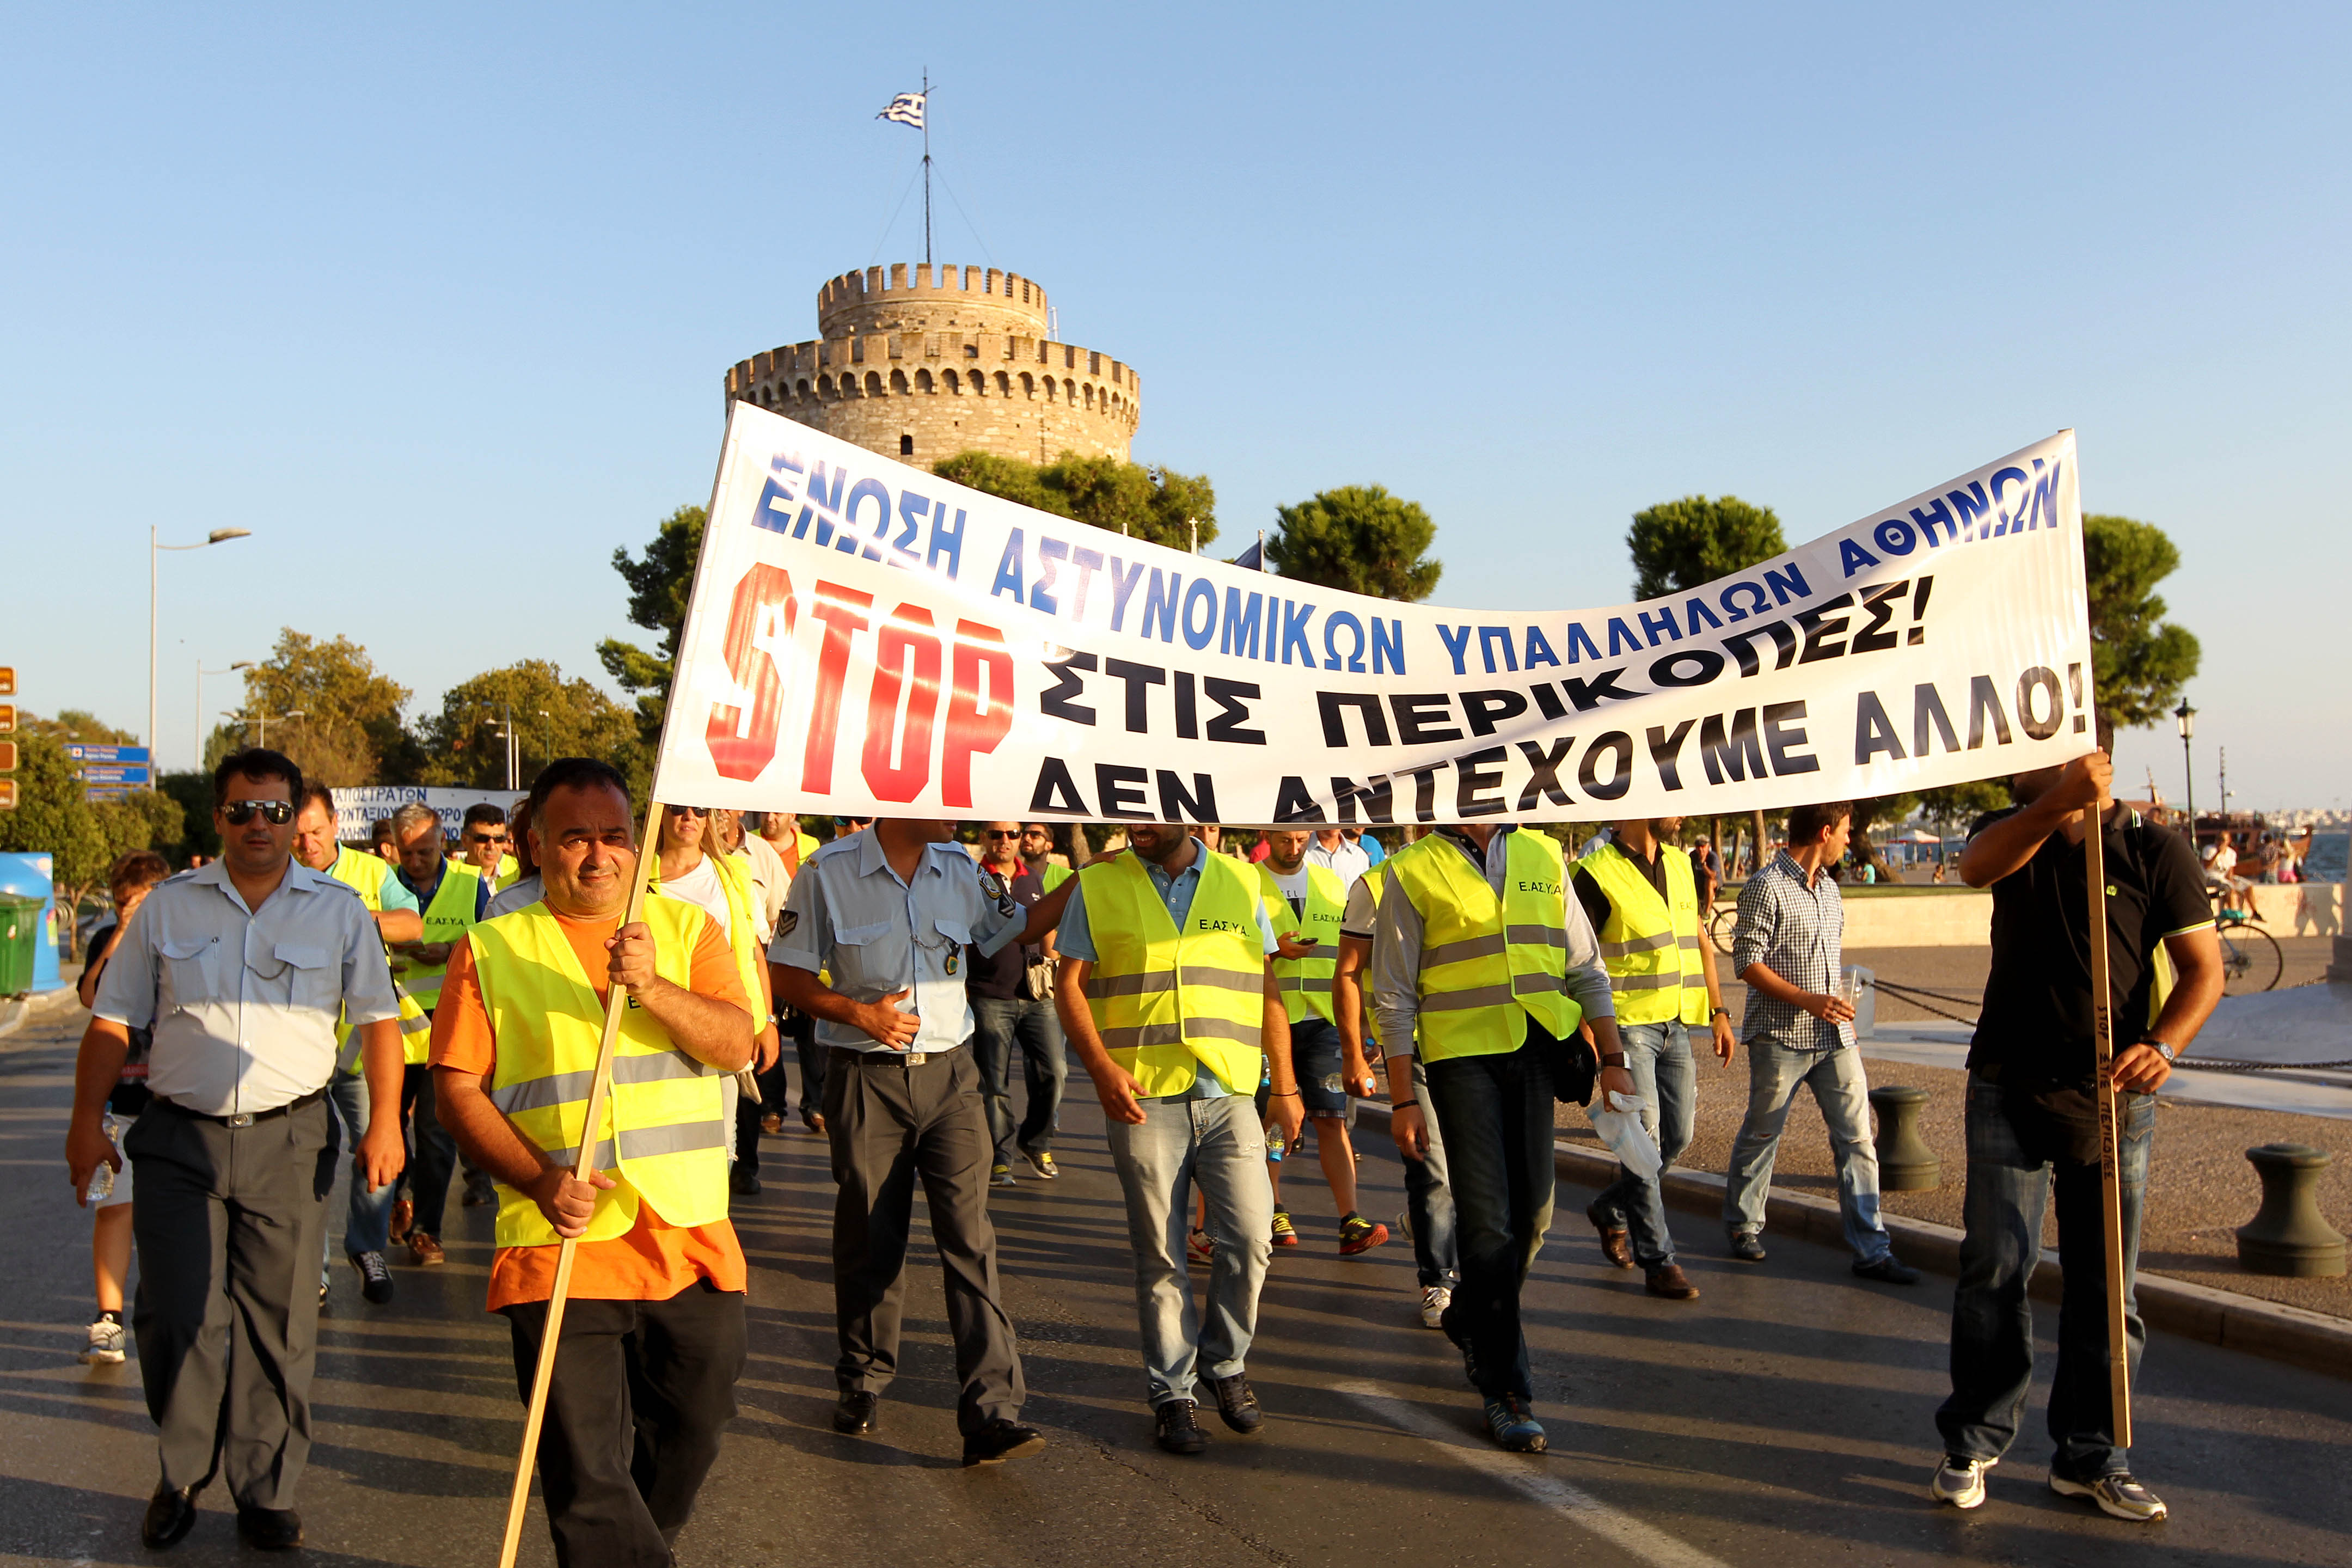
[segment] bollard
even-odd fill
[[[2252,1273],[2300,1278],[2333,1278],[2347,1274],[2347,1238],[2331,1227],[2315,1205],[2315,1187],[2320,1173],[2332,1163],[2332,1155],[2305,1144],[2277,1143],[2249,1149],[2245,1155],[2254,1166],[2263,1186],[2262,1203],[2254,1219],[2238,1229],[2240,1267]]]
[[[1928,1098],[1927,1090],[1915,1087],[1895,1085],[1871,1089],[1868,1098],[1877,1116],[1876,1151],[1882,1191],[1922,1191],[1940,1186],[1940,1158],[1924,1141],[1917,1129],[1918,1115]]]

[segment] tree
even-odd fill
[[[663,634],[657,651],[651,653],[621,639],[606,638],[598,647],[599,661],[616,683],[636,699],[638,732],[646,745],[656,745],[667,709],[677,648],[709,513],[701,505],[680,506],[658,524],[656,538],[646,546],[641,558],[633,559],[626,547],[615,548],[612,565],[629,586],[628,617],[632,624]]]
[[[420,739],[427,759],[418,783],[500,788],[506,781],[507,743],[500,731],[509,713],[516,730],[519,779],[526,784],[537,769],[558,756],[587,755],[612,763],[639,789],[649,780],[651,760],[632,711],[582,678],[564,679],[557,666],[546,660],[530,659],[468,679],[443,694],[441,709],[420,725]]]
[[[1149,467],[1106,457],[1084,457],[1066,451],[1055,464],[1042,467],[1016,459],[970,450],[940,461],[932,471],[949,480],[1044,511],[1181,551],[1197,542],[1204,546],[1216,537],[1213,487],[1205,476],[1188,476],[1162,467]]]
[[[1778,518],[1769,507],[1758,507],[1729,495],[1714,499],[1696,494],[1651,507],[1634,514],[1626,540],[1636,574],[1632,595],[1638,602],[1699,586],[1781,553],[1787,549]]]
[[[2086,582],[2091,622],[2096,706],[2101,718],[2118,729],[2159,723],[2198,668],[2202,655],[2198,638],[2185,628],[2162,621],[2168,605],[2153,588],[2180,565],[2178,548],[2157,526],[2116,515],[2087,515],[2083,519]]]
[[[299,765],[307,778],[335,787],[380,782],[386,772],[413,772],[415,758],[401,714],[412,693],[377,670],[364,647],[340,634],[325,642],[285,626],[269,659],[246,673],[246,695],[241,715],[215,729],[206,761],[262,738]],[[299,711],[299,719],[279,718]]]
[[[1282,576],[1356,593],[1409,602],[1423,600],[1436,586],[1444,567],[1425,554],[1433,540],[1434,525],[1421,505],[1395,497],[1380,485],[1342,487],[1318,493],[1307,501],[1277,509],[1278,532],[1266,542],[1269,563]]]
[[[46,734],[62,742],[96,744],[138,745],[141,739],[136,732],[118,729],[106,723],[86,710],[61,709],[54,719],[45,719],[31,715],[24,715],[20,722],[26,731]]]
[[[66,720],[89,721],[89,715],[72,711],[48,721],[26,721],[18,742],[18,805],[15,811],[0,812],[0,851],[49,853],[57,905],[66,918],[68,958],[74,957],[79,937],[79,913],[82,904],[103,887],[108,870],[121,854],[178,840],[182,830],[180,806],[171,797],[142,791],[115,801],[94,803],[87,799],[85,786],[61,737]]]

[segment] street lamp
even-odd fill
[[[194,739],[195,769],[202,772],[205,745],[201,721],[202,682],[205,676],[249,669],[255,667],[254,661],[236,661],[222,669],[207,670],[202,666],[200,658],[196,669],[196,700],[194,717]]]
[[[2193,762],[2190,744],[2193,735],[2194,721],[2197,710],[2190,706],[2184,696],[2180,704],[2173,712],[2184,749],[2184,769],[2189,841],[2193,851],[2197,844],[2193,788]]]
[[[156,527],[151,524],[151,638],[149,722],[146,738],[150,753],[149,788],[155,788],[157,732],[157,684],[159,619],[159,580],[158,557],[161,551],[188,551],[250,535],[248,531],[241,529],[213,530],[205,540],[194,544],[161,546]],[[196,763],[201,769],[201,752]]]
[[[222,716],[255,723],[257,731],[255,745],[266,747],[266,725],[273,720],[265,712],[244,714],[225,710]],[[275,721],[284,721],[306,717],[304,710],[295,710],[275,716]]]

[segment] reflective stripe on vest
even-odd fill
[[[392,869],[381,857],[345,847],[340,849],[335,863],[324,873],[356,890],[372,915],[382,911],[382,889]],[[421,1006],[395,979],[394,985],[404,1061],[422,1063],[426,1058],[431,1021]],[[339,1016],[337,1026],[337,1069],[344,1074],[358,1074],[363,1070],[362,1041],[344,1016]],[[388,945],[385,949],[388,965],[391,960]]]
[[[444,875],[429,904],[422,911],[423,931],[419,942],[425,943],[454,943],[474,927],[480,876],[477,868],[452,860],[444,860]],[[427,1012],[436,1007],[447,965],[446,961],[431,966],[409,961],[395,976]],[[411,1059],[422,1062],[421,1055]]]
[[[754,1014],[752,1034],[759,1035],[766,1021],[760,1016],[762,998],[768,994],[764,951],[757,935],[756,899],[748,865],[731,856],[705,857],[719,880],[729,907],[730,917],[726,935],[751,1011]],[[656,895],[662,891],[657,868],[648,886]]]
[[[488,1093],[520,1134],[567,1167],[576,1159],[603,1028],[604,1010],[556,916],[541,902],[474,927],[469,938],[498,1056]],[[646,1009],[625,1005],[593,1164],[616,1177],[615,1188],[599,1193],[585,1241],[625,1236],[637,1222],[642,1203],[664,1224],[683,1227],[714,1223],[728,1213],[721,1072],[682,1053]],[[698,908],[674,899],[646,900],[643,918],[653,932],[656,973],[680,987],[691,986],[692,954],[709,920]],[[560,1240],[533,1201],[500,1184],[496,1237],[499,1247],[551,1245]]]
[[[1710,1017],[1702,951],[1696,879],[1688,853],[1674,846],[1658,846],[1668,896],[1663,899],[1643,871],[1612,840],[1597,846],[1577,864],[1594,879],[1610,903],[1610,915],[1598,934],[1603,961],[1611,978],[1613,1003],[1619,1024],[1656,1024],[1678,1019],[1687,1026],[1705,1026]]]
[[[1265,951],[1258,923],[1265,896],[1251,867],[1229,858],[1199,851],[1199,879],[1181,932],[1140,858],[1131,853],[1103,861],[1078,872],[1089,930],[1098,956],[1086,986],[1087,1006],[1105,1046],[1118,1064],[1137,1078],[1144,1099],[1182,1094],[1195,1084],[1199,1064],[1206,1064],[1230,1093],[1250,1094],[1261,1077]]]
[[[1294,1025],[1314,1016],[1328,1022],[1334,1018],[1332,992],[1340,926],[1345,913],[1346,889],[1332,871],[1320,866],[1306,865],[1308,889],[1303,914],[1294,916],[1273,872],[1260,862],[1263,890],[1278,933],[1296,929],[1299,937],[1318,942],[1315,953],[1297,960],[1276,958],[1275,967],[1286,1016]]]
[[[1567,872],[1559,845],[1539,830],[1517,830],[1507,835],[1503,897],[1499,898],[1457,845],[1434,835],[1406,847],[1384,862],[1400,890],[1423,918],[1423,945],[1418,980],[1418,1053],[1424,1061],[1507,1053],[1523,1046],[1529,1016],[1557,1039],[1567,1039],[1583,1015],[1565,990],[1567,930],[1560,925]]]

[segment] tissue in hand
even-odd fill
[[[1662,1157],[1642,1118],[1648,1103],[1640,1097],[1618,1093],[1604,1093],[1609,1109],[1596,1107],[1588,1113],[1592,1126],[1604,1143],[1626,1168],[1643,1180],[1654,1180],[1662,1166]]]

